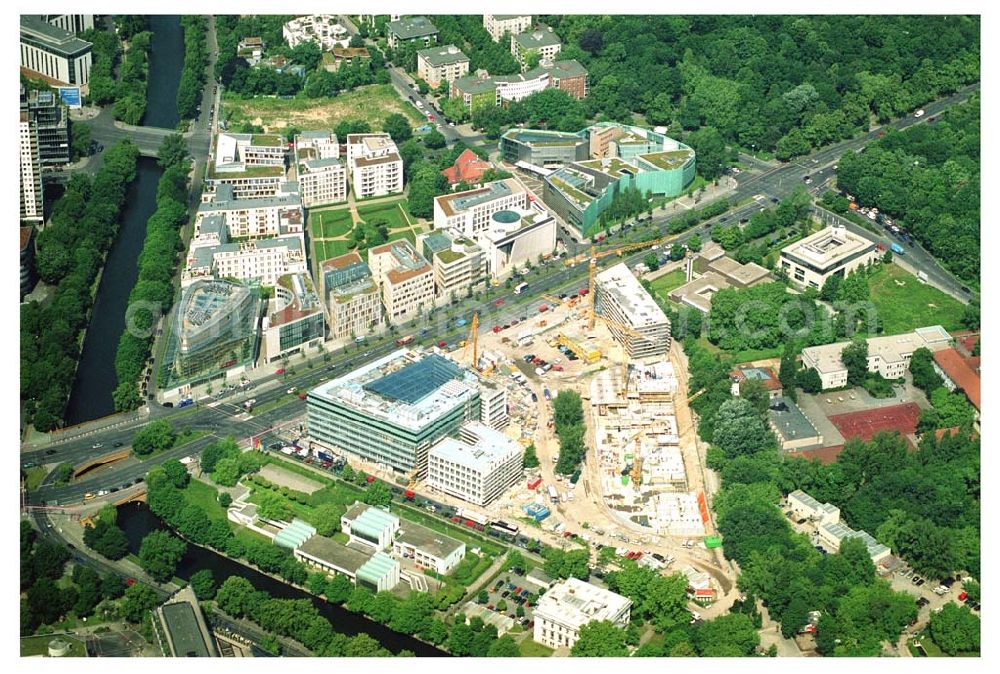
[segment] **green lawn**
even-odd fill
[[[331,210],[314,212],[310,214],[310,218],[314,220],[313,233],[316,238],[334,238],[342,236],[350,232],[353,226],[351,214],[348,209]]]
[[[550,657],[554,651],[550,648],[536,642],[530,638],[526,638],[519,643],[519,650],[522,657]]]
[[[37,489],[40,484],[47,474],[47,469],[43,466],[36,466],[26,471],[26,488],[29,492]]]
[[[890,335],[908,332],[919,327],[940,325],[947,330],[962,329],[961,318],[965,309],[961,303],[932,286],[920,283],[917,278],[895,265],[885,265],[868,280],[872,299],[884,328],[884,333]]]
[[[399,229],[410,226],[411,224],[404,211],[406,203],[405,198],[395,202],[375,204],[367,206],[359,206],[357,210],[360,217],[363,221],[368,222],[371,218],[376,217],[385,220],[387,226],[390,230],[395,229]]]
[[[411,243],[415,243],[416,234],[410,229],[403,229],[390,233],[388,241],[393,241],[405,238],[411,242]]]
[[[322,259],[327,259],[341,256],[351,251],[352,249],[352,245],[350,241],[344,240],[338,240],[334,241],[325,241],[326,256]]]
[[[49,642],[56,638],[52,635],[41,635],[39,636],[27,637],[20,639],[20,656],[24,657],[41,655],[48,656],[48,646]],[[65,657],[86,657],[86,651],[83,642],[61,634],[58,638],[62,639],[70,644],[70,649],[68,653]]]
[[[218,492],[216,488],[206,483],[192,479],[189,484],[184,490],[183,494],[185,500],[188,504],[195,505],[204,510],[210,519],[226,521],[227,517],[226,511],[218,501]]]
[[[661,276],[650,283],[662,300],[667,300],[669,292],[686,283],[686,275],[683,269],[678,269]]]

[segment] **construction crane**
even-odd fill
[[[634,488],[638,491],[641,480],[642,469],[641,446],[641,437],[644,431],[640,430],[627,440],[625,446],[630,442],[635,441],[635,450],[633,456],[632,467],[630,473],[631,480]]]
[[[601,314],[595,314],[596,317],[607,323],[609,327],[614,327],[631,336],[646,339],[645,335],[628,326],[613,320]],[[628,392],[629,371],[631,364],[631,360],[629,356],[627,344],[624,339],[622,344],[623,356],[623,365],[624,369],[622,395],[623,398],[627,398]]]
[[[463,346],[466,347],[470,344],[472,345],[472,359],[471,364],[474,369],[479,370],[478,359],[479,354],[478,349],[479,314],[475,313],[471,319],[469,333],[467,340],[464,341]],[[463,360],[464,358],[464,351],[463,353]]]
[[[691,402],[700,396],[704,393],[705,393],[706,389],[703,388],[694,394],[690,396],[687,400],[687,404]]]

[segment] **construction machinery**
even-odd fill
[[[589,349],[584,347],[564,334],[557,335],[557,343],[567,348],[579,358],[588,364],[593,364],[599,361],[602,355],[601,351],[594,349]]]
[[[412,490],[416,486],[418,481],[417,478],[419,474],[419,468],[415,468],[407,474],[408,482],[407,489]]]
[[[704,393],[705,393],[706,389],[703,388],[694,394],[690,396],[687,400],[687,404],[691,402],[700,396]]]

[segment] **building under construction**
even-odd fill
[[[625,348],[629,358],[643,358],[653,356],[664,356],[669,352],[671,341],[671,328],[669,319],[624,263],[620,263],[595,275],[594,279],[593,298],[595,312],[606,318],[614,339]]]

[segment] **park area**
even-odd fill
[[[920,327],[939,325],[950,331],[962,329],[961,319],[964,311],[963,305],[955,299],[930,285],[921,283],[916,277],[893,264],[884,265],[869,278],[869,285],[872,299],[884,328],[884,334],[902,334]]]
[[[385,228],[386,241],[406,239],[415,244],[417,234],[423,232],[423,227],[408,211],[408,205],[405,198],[390,200],[356,206],[357,221],[350,207],[345,206],[311,211],[309,215],[309,228],[315,259],[319,262],[345,254],[353,249],[362,254],[373,245],[371,237],[375,229],[382,224]],[[360,226],[363,230],[363,236],[355,236],[355,230]],[[360,246],[355,245],[358,240],[362,241]]]
[[[655,279],[649,283],[661,302],[666,303],[673,304],[668,297],[669,293],[682,285],[686,282],[686,276],[684,268],[674,270]]]
[[[266,132],[292,127],[302,130],[332,130],[338,123],[346,121],[366,121],[375,132],[382,130],[385,119],[392,114],[402,114],[415,124],[423,122],[423,118],[412,105],[402,99],[390,84],[364,86],[334,97],[309,98],[299,97],[292,98],[260,97],[245,99],[235,94],[225,93],[223,108],[228,123],[231,128],[243,123],[249,123],[263,127]]]

